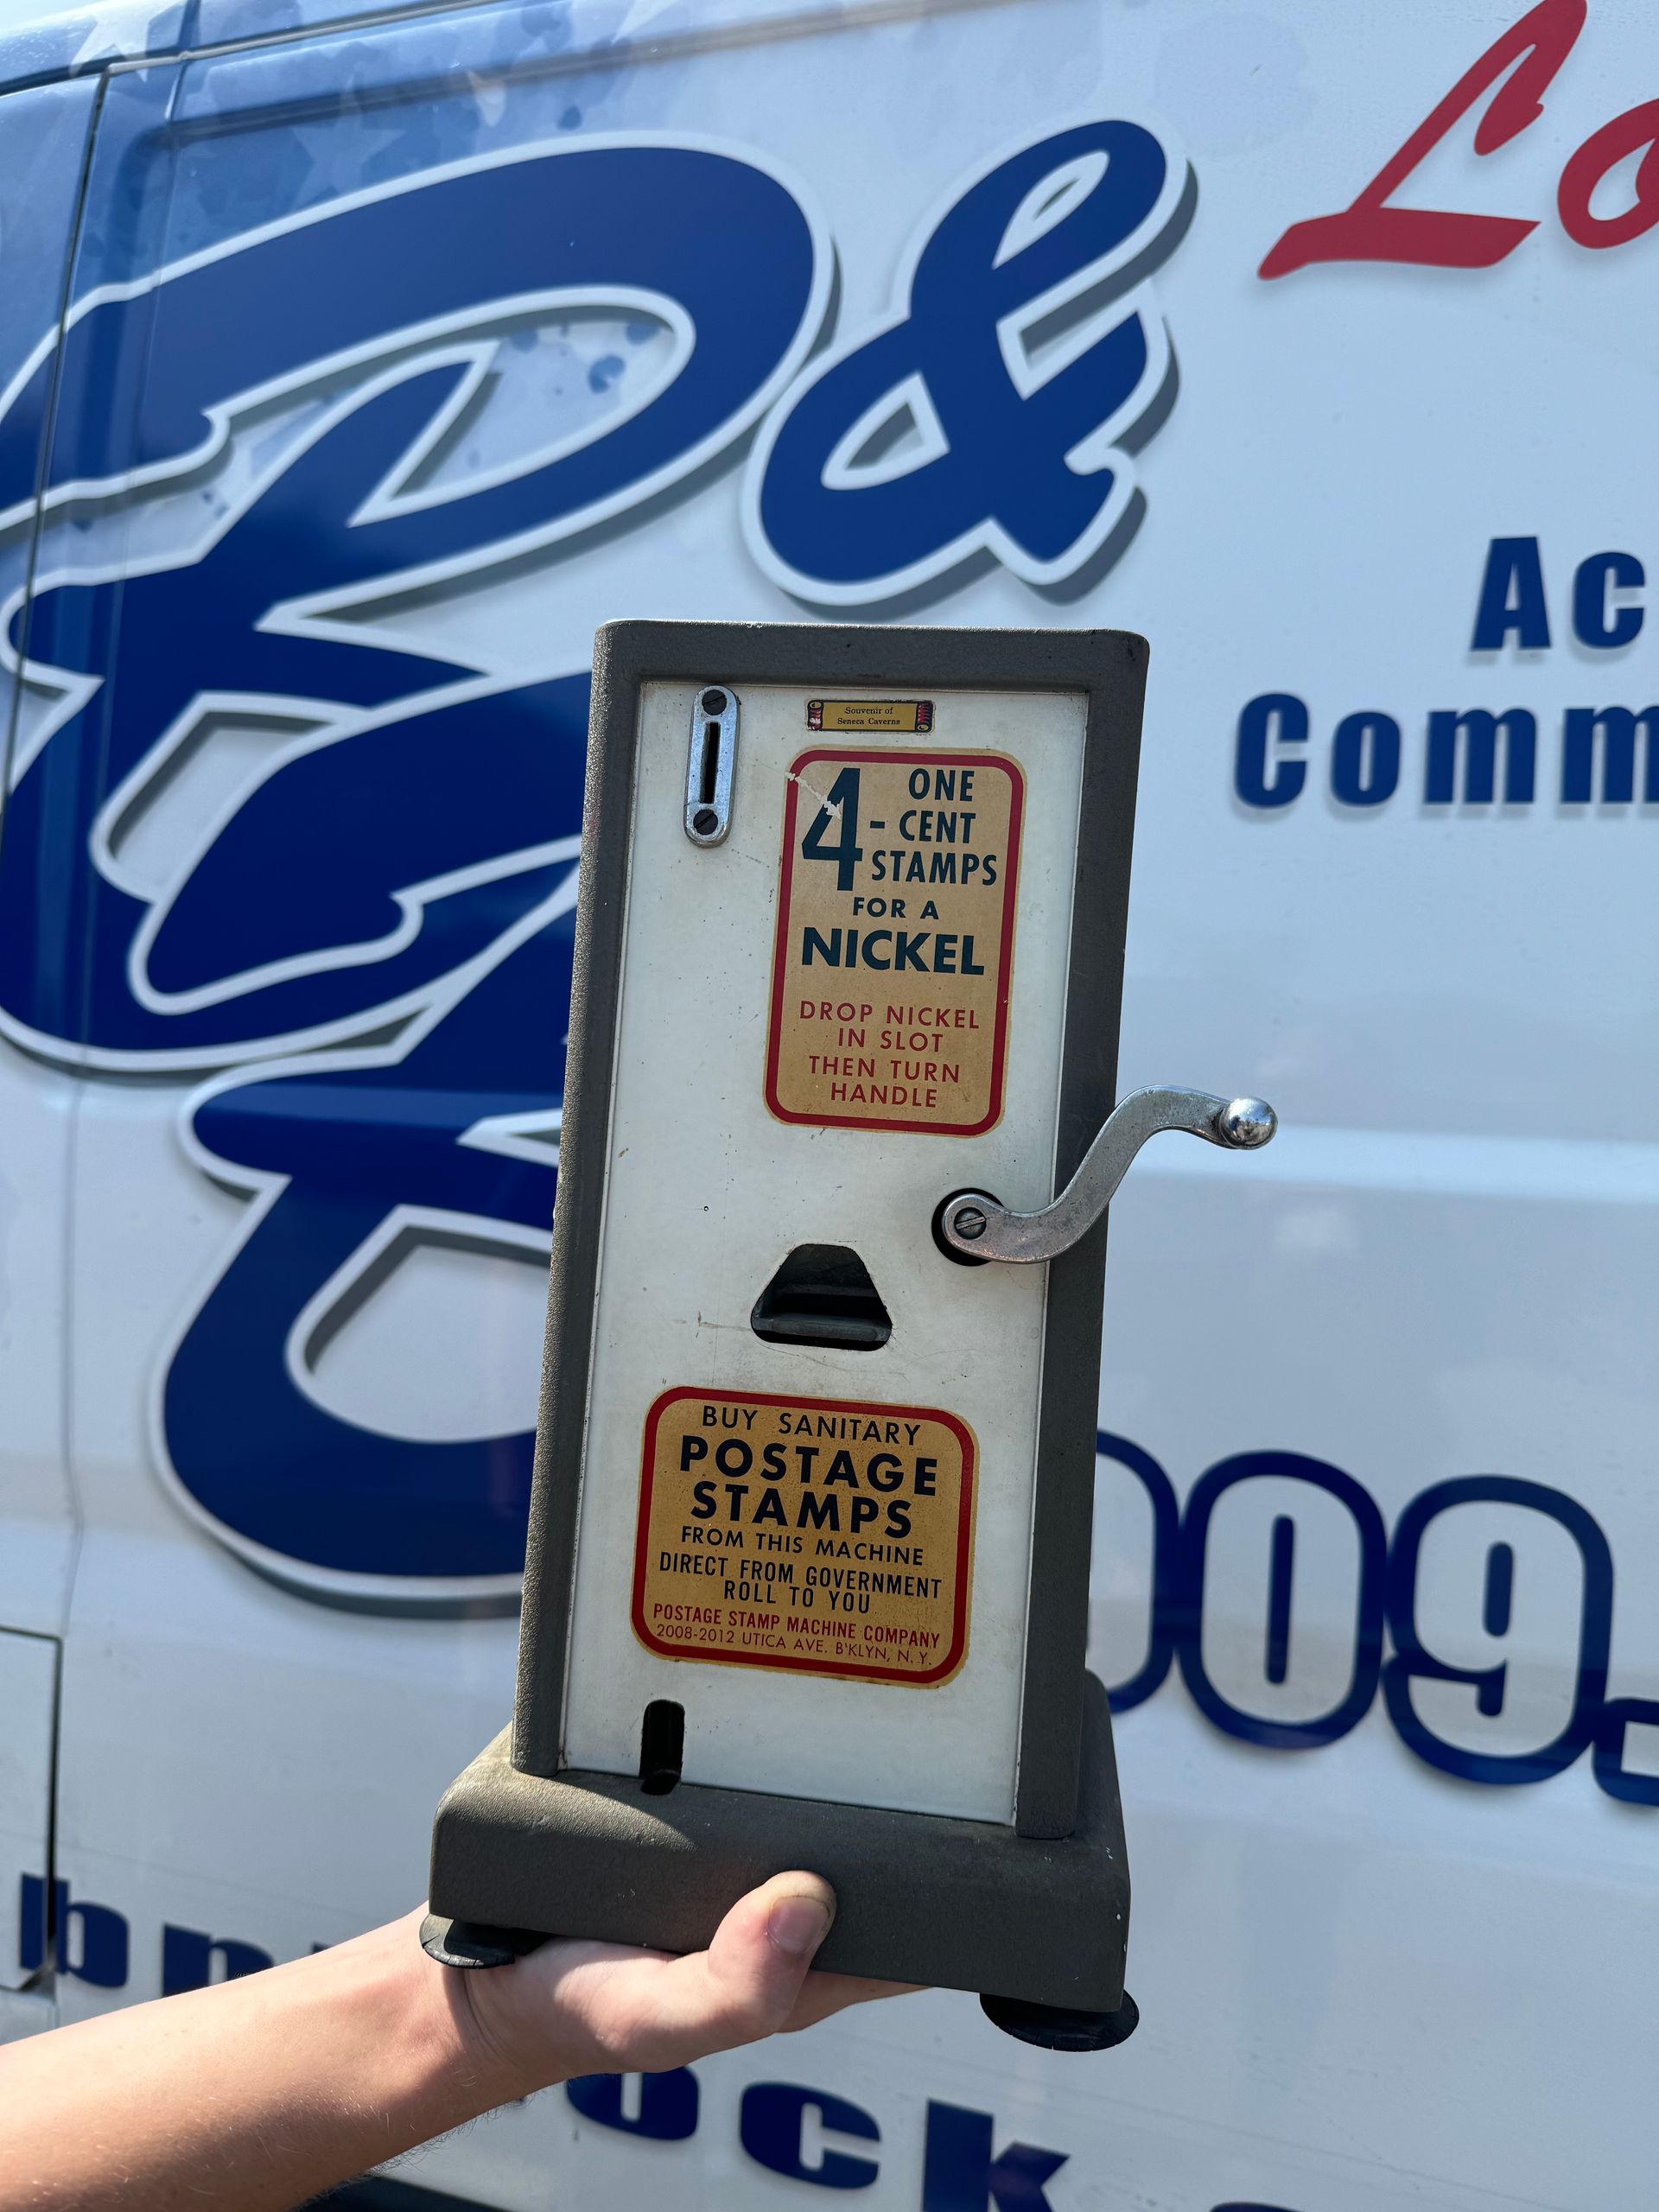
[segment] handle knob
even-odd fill
[[[1067,1186],[1049,1205],[1035,1212],[1014,1212],[981,1191],[963,1192],[946,1204],[938,1218],[938,1235],[951,1251],[966,1260],[1028,1263],[1050,1261],[1074,1246],[1099,1220],[1141,1146],[1153,1135],[1166,1131],[1183,1131],[1228,1149],[1256,1150],[1272,1140],[1278,1118],[1268,1103],[1251,1097],[1226,1099],[1194,1090],[1172,1087],[1142,1089],[1122,1100],[1102,1127]]]

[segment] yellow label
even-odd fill
[[[994,753],[860,751],[822,747],[803,752],[791,766],[785,812],[766,1069],[766,1100],[773,1115],[789,1122],[972,1135],[993,1127],[1002,1109],[1024,777],[1014,761]]]
[[[933,726],[933,702],[930,701],[872,699],[844,700],[817,699],[807,702],[807,720],[809,728],[830,731],[850,730],[899,731],[906,733],[928,732]]]
[[[958,1669],[967,1649],[976,1448],[970,1429],[941,1409],[678,1388],[658,1397],[645,1419],[632,1622],[638,1637],[658,1656],[921,1686],[940,1683]]]

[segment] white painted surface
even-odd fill
[[[1653,1112],[1659,1081],[1651,808],[1563,809],[1554,796],[1561,710],[1654,696],[1656,241],[1577,248],[1554,213],[1562,165],[1594,130],[1659,91],[1648,0],[1601,0],[1529,128],[1480,156],[1467,118],[1402,193],[1407,203],[1535,218],[1538,229],[1490,270],[1343,265],[1263,284],[1254,271],[1287,225],[1343,207],[1522,9],[1522,0],[1351,10],[1303,0],[1096,7],[1034,0],[659,54],[511,86],[551,134],[568,105],[603,129],[708,132],[791,165],[821,205],[838,254],[841,340],[893,315],[898,267],[930,210],[994,149],[1074,112],[1144,117],[1186,148],[1199,179],[1194,226],[1154,280],[1182,373],[1170,420],[1137,458],[1147,517],[1118,568],[1060,607],[995,570],[964,581],[921,620],[1138,627],[1152,640],[1121,1079],[1259,1090],[1284,1116],[1275,1146],[1249,1162],[1173,1137],[1151,1147],[1114,1207],[1100,1418],[1160,1461],[1179,1500],[1225,1457],[1275,1447],[1325,1461],[1360,1483],[1389,1529],[1431,1484],[1493,1470],[1554,1490],[1592,1515],[1617,1566],[1606,1694],[1659,1700]],[[1339,1743],[1295,1751],[1227,1736],[1196,1707],[1178,1666],[1116,1728],[1135,1891],[1129,1967],[1143,2029],[1098,2065],[1016,2050],[957,1998],[924,1997],[703,2066],[696,2133],[654,2143],[582,2119],[556,2091],[429,2152],[408,2177],[517,2212],[660,2201],[720,2209],[808,2199],[741,2147],[741,2094],[781,2075],[850,2099],[878,2121],[873,2212],[917,2212],[929,2103],[994,2113],[996,2135],[1067,2154],[1044,2189],[1055,2212],[1652,2212],[1656,1810],[1609,1797],[1586,1750],[1553,1780],[1504,1788],[1453,1778],[1409,1749],[1381,1694]],[[298,1954],[416,1901],[435,1797],[509,1711],[514,1624],[349,1613],[272,1586],[184,1516],[156,1468],[149,1408],[180,1325],[241,1248],[248,1194],[210,1179],[181,1141],[194,1078],[79,1078],[8,1046],[3,1102],[8,1303],[0,1496],[8,1624],[62,1626],[74,1480],[86,1529],[67,1618],[60,1873],[131,1922],[131,1980],[118,1992],[61,1980],[67,2015],[155,1995],[168,1921]],[[620,613],[800,620],[745,552],[735,472],[542,569],[507,570],[385,619],[386,630],[516,679],[582,666],[595,624]],[[1310,1505],[1286,1683],[1262,1670],[1266,1522],[1294,1497],[1277,1476],[1251,1512],[1217,1519],[1200,1644],[1213,1681],[1246,1713],[1306,1714],[1351,1655],[1352,1536]],[[318,1384],[352,1418],[394,1427],[400,1405],[448,1435],[491,1433],[519,1319],[454,1272],[447,1357],[410,1276],[404,1335],[364,1313]],[[1448,1739],[1515,1751],[1571,1695],[1582,1608],[1550,1524],[1512,1516],[1521,1705],[1488,1717],[1467,1688],[1414,1693]],[[210,194],[246,151],[248,223],[268,218],[279,159],[294,155],[304,192],[357,188],[366,156],[327,101],[297,129],[273,92],[270,55],[200,72],[181,98],[238,71],[261,127],[194,130],[191,173]],[[1540,795],[1526,810],[1422,804],[1427,714],[1480,703],[1537,714]],[[1121,1683],[1144,1654],[1152,1569],[1143,1486],[1103,1461],[1095,1591],[1098,1662]],[[1307,789],[1278,814],[1247,810],[1230,787],[1239,709],[1270,689],[1308,701]],[[1554,643],[1475,653],[1472,611],[1491,538],[1539,534]],[[1596,653],[1571,635],[1573,569],[1609,546],[1645,560],[1647,624],[1633,646]],[[1344,808],[1328,788],[1333,727],[1365,707],[1402,721],[1402,785],[1382,808]],[[1425,1546],[1421,1619],[1456,1657],[1481,1652],[1479,1562]],[[54,554],[177,543],[101,511]],[[374,159],[438,111],[376,107]],[[1626,1766],[1652,1775],[1659,1730],[1627,1731]],[[578,8],[577,43],[616,27]]]
[[[999,753],[1017,760],[1026,777],[1004,1112],[995,1128],[976,1139],[782,1124],[766,1108],[763,1079],[787,768],[801,752],[838,741],[808,731],[804,703],[823,683],[742,687],[733,827],[724,844],[704,851],[683,835],[685,760],[695,683],[647,686],[641,730],[565,1734],[571,1764],[637,1772],[643,1706],[658,1696],[685,1705],[687,1780],[997,1820],[1012,1817],[1046,1270],[956,1268],[937,1254],[929,1226],[939,1198],[966,1184],[983,1185],[1013,1205],[1042,1205],[1051,1195],[1084,717],[1076,696],[936,692],[935,729],[925,737],[882,733],[883,749]],[[845,1402],[942,1408],[968,1422],[980,1446],[979,1497],[968,1657],[953,1680],[933,1687],[840,1681],[658,1658],[637,1642],[628,1621],[645,1411],[662,1389],[683,1385],[757,1390],[804,1389]],[[861,1253],[894,1322],[881,1349],[785,1351],[754,1337],[749,1314],[780,1262],[799,1243],[838,1242]],[[875,997],[880,980],[861,970],[835,992]],[[836,696],[874,696],[837,681]]]
[[[58,1651],[54,1639],[0,1630],[0,1991],[21,1989],[37,1971],[23,1966],[22,1881],[44,1881],[48,1867]]]

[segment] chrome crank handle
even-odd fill
[[[1148,1088],[1131,1094],[1118,1104],[1097,1134],[1068,1185],[1050,1205],[1035,1212],[1014,1212],[982,1192],[963,1192],[946,1203],[938,1217],[938,1235],[953,1253],[966,1260],[1030,1263],[1051,1261],[1077,1243],[1102,1217],[1140,1148],[1153,1136],[1165,1131],[1183,1131],[1226,1148],[1253,1151],[1272,1141],[1278,1122],[1272,1106],[1255,1098],[1225,1099],[1185,1088]]]

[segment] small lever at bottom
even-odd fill
[[[1255,1150],[1272,1141],[1278,1120],[1271,1105],[1248,1096],[1230,1100],[1191,1090],[1170,1087],[1141,1089],[1122,1100],[1103,1124],[1067,1186],[1049,1205],[1032,1213],[1014,1212],[982,1191],[961,1192],[945,1204],[938,1217],[938,1234],[951,1253],[965,1260],[1035,1262],[1050,1261],[1074,1246],[1099,1220],[1140,1148],[1153,1135],[1179,1130],[1230,1149]]]

